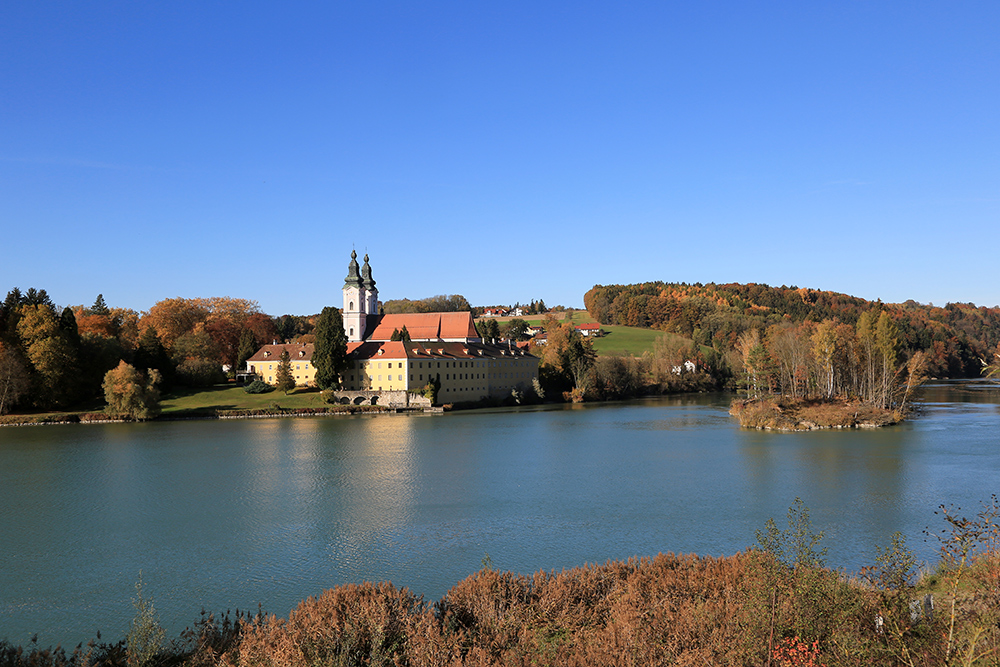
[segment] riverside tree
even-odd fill
[[[116,368],[108,371],[104,378],[103,388],[109,414],[136,420],[151,419],[160,413],[158,384],[161,378],[160,373],[154,369],[141,371],[122,360]]]
[[[27,365],[19,357],[13,346],[0,341],[0,415],[5,414],[27,392],[30,385]]]
[[[347,342],[341,312],[336,308],[328,306],[324,307],[316,321],[314,331],[315,338],[312,362],[315,369],[315,380],[319,389],[336,389],[340,387],[340,375],[347,367]]]

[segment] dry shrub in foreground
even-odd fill
[[[385,583],[343,586],[301,603],[286,622],[273,617],[245,629],[240,647],[225,658],[229,665],[272,667],[303,667],[317,665],[591,665],[763,665],[782,638],[798,636],[815,643],[828,665],[896,664],[893,650],[874,630],[880,605],[878,593],[849,583],[836,573],[821,568],[789,568],[758,551],[724,558],[666,555],[524,576],[484,568],[452,588],[441,602],[430,607],[407,591]]]
[[[287,620],[271,617],[246,628],[238,650],[224,657],[226,662],[246,667],[263,667],[329,665],[383,665],[400,664],[399,659],[405,657],[407,638],[423,610],[422,599],[405,589],[397,589],[390,583],[351,585],[329,589],[317,598],[311,597],[300,603]]]

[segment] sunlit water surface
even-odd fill
[[[829,564],[852,571],[874,560],[875,545],[884,545],[900,529],[921,560],[934,562],[936,546],[922,531],[941,527],[933,512],[942,501],[974,510],[1000,488],[1000,392],[994,384],[975,383],[927,387],[921,416],[901,426],[869,431],[830,431],[789,434],[741,430],[727,413],[729,396],[689,396],[604,405],[419,415],[0,428],[0,637],[24,644],[37,631],[41,644],[75,645],[101,631],[105,640],[125,636],[139,572],[172,638],[203,610],[253,609],[285,615],[303,598],[347,581],[390,580],[434,600],[482,565],[487,554],[495,567],[526,573],[669,551],[724,556],[747,548],[769,516],[783,524],[787,508],[799,496],[811,510],[814,527],[825,530]]]

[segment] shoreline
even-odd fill
[[[874,429],[893,426],[905,421],[912,408],[905,411],[878,408],[857,401],[842,398],[819,399],[771,397],[756,399],[746,399],[734,398],[730,407],[729,414],[736,418],[742,428],[783,432],[795,432],[821,430]]]

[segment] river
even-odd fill
[[[785,527],[785,513],[797,496],[810,508],[814,529],[824,531],[829,565],[853,572],[874,560],[875,545],[886,545],[893,531],[901,530],[920,560],[933,565],[938,545],[922,532],[944,527],[933,511],[943,502],[974,511],[1000,488],[1000,387],[994,383],[937,383],[923,389],[920,415],[901,425],[878,430],[775,433],[742,430],[727,413],[729,395],[692,395],[610,404],[474,411],[444,414],[0,428],[0,638],[23,644],[36,632],[41,645],[72,645],[101,633],[105,640],[125,636],[139,573],[172,639],[203,610],[258,609],[284,616],[303,598],[347,581],[390,580],[435,601],[489,558],[494,567],[526,573],[670,551],[725,556],[749,547],[769,516]]]

